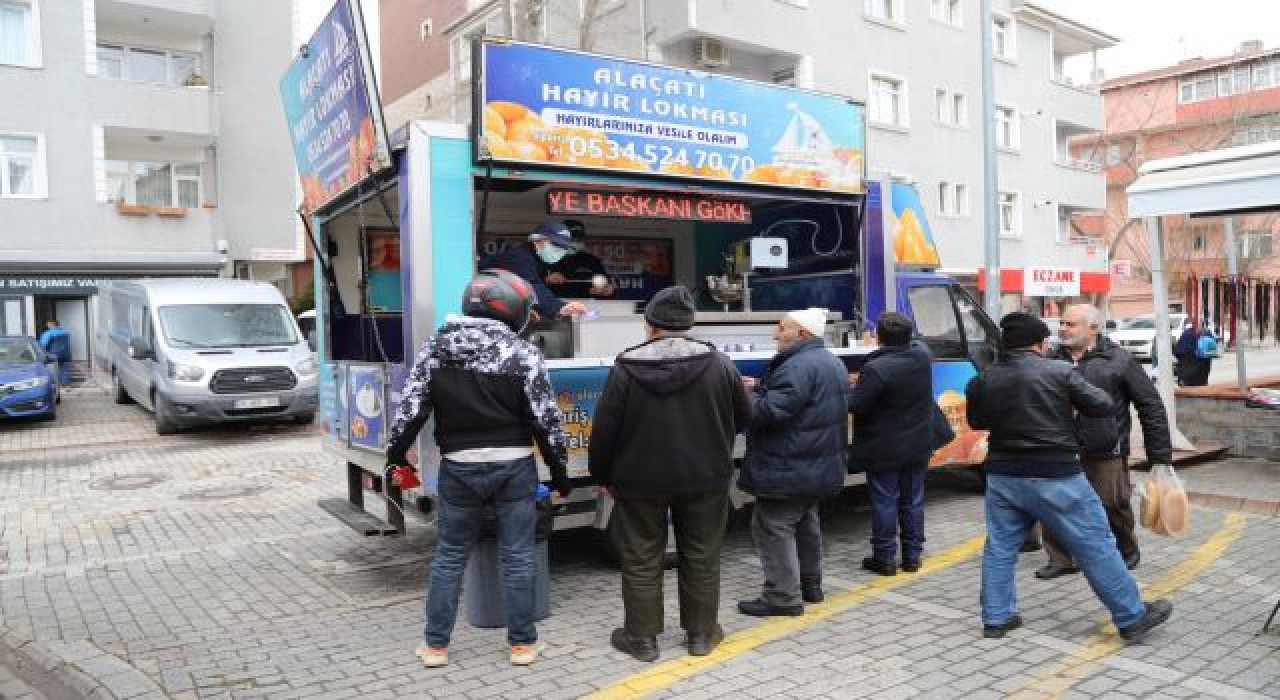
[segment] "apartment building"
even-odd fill
[[[514,0],[427,2],[420,0],[382,0],[382,59],[389,128],[411,118],[469,120],[469,41],[478,34],[497,34],[846,95],[867,103],[868,170],[916,182],[929,205],[945,270],[977,289],[983,264],[980,3],[976,0],[567,0]],[[1106,245],[1075,223],[1081,214],[1104,207],[1105,187],[1100,165],[1071,152],[1072,139],[1103,128],[1102,100],[1095,85],[1074,84],[1063,70],[1068,58],[1093,55],[1119,40],[1094,28],[1020,0],[995,0],[994,28],[1002,282],[1008,308],[1028,307],[1053,313],[1041,300],[1021,298],[1024,267],[1047,264],[1081,271],[1083,296],[1094,299],[1108,289]],[[419,67],[415,76],[406,72],[406,63]]]
[[[0,137],[0,333],[35,333],[47,318],[57,317],[71,330],[75,360],[86,361],[92,352],[95,293],[101,279],[166,275],[234,275],[283,282],[288,277],[284,262],[301,258],[304,244],[295,219],[296,179],[289,139],[279,107],[277,83],[296,49],[293,2],[244,2],[240,0],[0,0]]]
[[[1145,161],[1228,147],[1280,140],[1280,48],[1265,48],[1260,41],[1245,41],[1229,56],[1190,59],[1170,66],[1104,81],[1102,88],[1106,121],[1105,132],[1078,140],[1072,147],[1078,157],[1091,159],[1105,168],[1107,195],[1106,211],[1085,224],[1106,236],[1113,253],[1111,311],[1118,318],[1152,312],[1153,298],[1150,281],[1151,256],[1145,222],[1128,218],[1126,190]],[[1183,306],[1188,276],[1224,276],[1227,270],[1223,220],[1172,216],[1162,219],[1165,242],[1165,266],[1171,304]],[[1280,274],[1280,264],[1275,255],[1275,240],[1280,228],[1280,215],[1237,216],[1235,225],[1242,275],[1271,279]]]

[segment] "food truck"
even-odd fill
[[[851,98],[488,36],[473,44],[473,118],[470,125],[414,121],[388,137],[383,132],[356,12],[340,1],[281,83],[304,183],[305,221],[316,255],[317,346],[322,365],[321,416],[325,443],[347,462],[348,497],[321,504],[336,516],[369,535],[403,532],[405,511],[430,511],[439,457],[427,425],[417,443],[422,486],[404,493],[384,473],[384,448],[404,378],[419,348],[449,314],[459,312],[463,290],[484,256],[518,244],[547,218],[578,220],[586,231],[582,246],[603,261],[612,289],[609,298],[586,297],[587,315],[532,322],[524,335],[543,350],[570,442],[572,496],[556,506],[555,528],[608,527],[609,497],[589,483],[586,456],[594,408],[616,354],[644,340],[643,304],[659,288],[683,283],[700,303],[693,335],[718,345],[746,375],[761,376],[774,353],[773,328],[786,310],[810,307],[829,309],[825,336],[830,350],[854,372],[873,349],[868,336],[881,312],[897,309],[913,318],[934,355],[934,389],[958,436],[935,456],[934,465],[975,465],[985,456],[985,437],[965,424],[963,389],[969,378],[996,355],[997,329],[967,292],[937,270],[935,235],[913,185],[865,175],[864,106]],[[345,106],[316,100],[310,114],[300,91],[327,91],[326,79],[352,88]],[[387,501],[386,521],[364,508],[369,493]],[[347,68],[337,64],[338,42],[355,38]],[[747,497],[734,489],[735,506]]]

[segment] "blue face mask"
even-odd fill
[[[537,252],[539,257],[547,264],[554,264],[562,259],[567,255],[568,251],[553,245],[547,245],[539,248]]]

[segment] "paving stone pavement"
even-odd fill
[[[56,424],[0,424],[0,617],[4,642],[81,694],[105,698],[498,698],[566,698],[582,696],[650,668],[608,648],[607,633],[621,621],[617,574],[605,563],[590,533],[560,533],[552,540],[552,616],[538,626],[548,648],[535,667],[514,669],[506,662],[503,630],[475,630],[461,614],[448,668],[424,670],[411,657],[423,626],[422,584],[433,538],[431,524],[415,520],[407,538],[362,538],[317,507],[318,500],[343,494],[341,463],[320,451],[318,437],[306,428],[229,429],[158,438],[140,408],[113,405],[103,393],[86,390],[66,399]],[[1024,556],[1018,579],[1026,627],[1001,640],[982,640],[977,612],[978,557],[905,583],[817,623],[673,682],[655,697],[901,698],[1043,696],[1280,698],[1280,634],[1259,635],[1262,620],[1280,595],[1280,518],[1247,514],[1244,530],[1225,552],[1174,594],[1175,619],[1143,645],[1121,649],[1075,670],[1067,684],[1049,675],[1092,640],[1106,616],[1080,576],[1040,583],[1030,575],[1044,555]],[[825,508],[828,593],[871,582],[857,564],[867,552],[868,518],[863,496],[855,493]],[[927,556],[982,535],[982,502],[966,477],[941,474],[929,484]],[[1224,511],[1197,507],[1189,535],[1171,540],[1143,533],[1142,585],[1162,582],[1225,523]],[[745,527],[731,532],[724,556],[721,621],[731,635],[760,624],[735,612],[735,602],[757,594],[761,573]],[[664,661],[682,658],[679,629],[670,629],[660,638]],[[676,626],[674,577],[667,579],[668,626]],[[16,693],[0,663],[0,696]]]

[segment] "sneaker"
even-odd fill
[[[1135,623],[1119,630],[1120,635],[1126,642],[1133,643],[1141,641],[1151,630],[1167,621],[1170,617],[1173,609],[1172,603],[1165,599],[1158,599],[1147,604],[1143,616]]]
[[[1043,580],[1049,580],[1068,575],[1076,574],[1080,572],[1079,568],[1072,566],[1061,566],[1056,564],[1050,563],[1036,570],[1034,574],[1036,578]]]
[[[1022,618],[1016,614],[1005,622],[997,625],[984,625],[983,632],[983,638],[996,639],[1003,638],[1006,633],[1022,626]]]
[[[724,638],[724,633],[722,628],[717,624],[715,628],[712,632],[687,633],[686,642],[690,655],[695,656],[707,656],[717,647]]]
[[[742,614],[757,617],[786,616],[801,616],[804,611],[802,605],[785,606],[781,605],[774,605],[762,599],[757,599],[739,602],[737,607]]]
[[[534,643],[529,644],[513,644],[510,648],[510,661],[513,665],[520,666],[527,666],[532,664],[538,658],[541,648],[540,644]]]
[[[801,595],[803,602],[813,604],[822,603],[825,599],[824,592],[820,584],[802,584],[801,591]]]
[[[632,636],[623,628],[617,628],[611,633],[610,643],[616,649],[631,656],[636,659],[643,662],[654,662],[660,657],[656,637],[652,636]]]
[[[447,665],[448,661],[448,651],[447,647],[438,647],[424,646],[416,649],[415,654],[421,661],[424,667],[431,668],[441,667]]]
[[[889,561],[883,561],[871,556],[863,558],[861,566],[863,569],[883,576],[894,576],[897,572],[897,568],[896,563]]]

